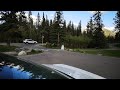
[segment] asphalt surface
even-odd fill
[[[36,44],[30,44],[18,43],[12,43],[9,45],[14,46],[21,47],[21,48],[34,49],[45,49],[45,47],[42,47],[40,43]],[[6,45],[6,43],[0,43],[0,45]]]
[[[110,57],[106,56],[102,56],[87,54],[83,54],[75,52],[65,51],[64,51],[57,49],[47,49],[41,46],[39,45],[41,44],[27,44],[29,45],[22,43],[13,43],[10,45],[18,46],[24,48],[29,48],[40,49],[44,49],[45,51],[43,53],[34,55],[18,56],[18,57],[26,60],[31,61],[38,64],[65,64],[69,65],[85,70],[101,76],[108,79],[120,79],[120,58]],[[2,46],[4,44],[3,42]]]
[[[26,60],[34,62],[38,64],[65,64],[69,65],[85,70],[101,76],[108,79],[119,79],[120,77],[120,58],[109,57],[105,56],[92,55],[88,54],[82,54],[75,52],[66,51],[56,50],[48,50],[41,54],[32,55],[22,56],[17,56],[19,57]]]

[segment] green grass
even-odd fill
[[[0,45],[0,52],[4,52],[15,51],[15,49],[18,47],[14,46],[10,46],[4,45]]]
[[[27,53],[27,55],[29,55],[34,54],[43,53],[42,49],[41,51],[37,51],[33,50],[32,51]]]
[[[116,57],[120,57],[120,50],[103,50],[102,54],[105,56],[111,56]]]
[[[112,50],[98,49],[74,49],[75,52],[77,52],[89,54],[95,54],[96,55],[101,54],[103,56],[109,56],[116,57],[120,57],[120,50]]]

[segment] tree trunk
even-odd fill
[[[10,46],[10,40],[7,40],[7,46]]]
[[[59,45],[59,32],[58,34],[58,47]]]

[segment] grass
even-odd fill
[[[42,49],[41,51],[37,51],[32,49],[30,53],[29,51],[27,54],[28,55],[34,54],[43,53]]]
[[[4,45],[0,45],[0,52],[4,52],[15,51],[15,49],[18,47],[14,46],[10,46]]]
[[[75,52],[85,53],[90,54],[95,54],[96,55],[101,54],[103,56],[109,56],[116,57],[120,57],[120,50],[112,50],[98,49],[74,49]]]
[[[103,50],[103,52],[102,52],[104,56],[111,56],[116,57],[120,57],[120,50]]]

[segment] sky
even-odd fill
[[[70,22],[68,21],[72,21],[73,22],[75,26],[77,26],[81,19],[82,29],[85,29],[88,21],[89,21],[91,16],[93,16],[94,12],[95,11],[63,11],[63,15],[64,21],[65,19],[67,24]],[[117,11],[101,11],[102,13],[102,20],[105,27],[107,29],[113,30],[114,28],[114,22],[113,18],[114,18]],[[43,12],[44,12],[44,15],[48,15],[47,16],[49,20],[52,19],[53,20],[54,19],[55,11],[37,11],[32,11],[32,16],[34,21],[36,21],[38,12],[39,12],[41,18],[42,20]],[[28,13],[28,11],[26,11],[26,16]]]

